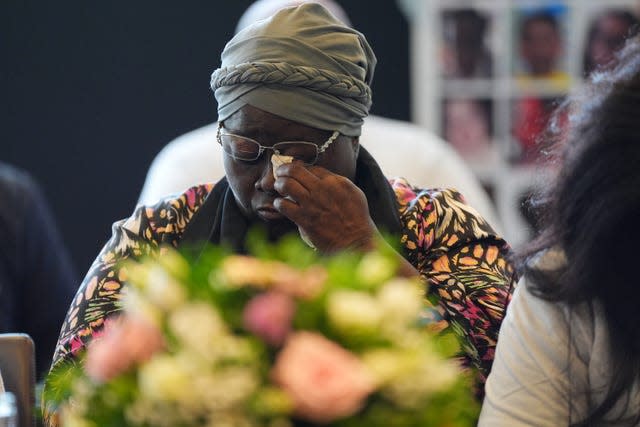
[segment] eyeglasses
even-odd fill
[[[222,132],[223,125],[219,122],[217,132],[217,140],[225,152],[236,160],[249,162],[257,160],[263,154],[264,150],[271,150],[277,155],[285,155],[301,161],[308,165],[312,165],[316,163],[320,154],[324,152],[336,139],[339,135],[339,131],[334,131],[327,141],[320,146],[314,143],[305,141],[287,141],[279,142],[270,147],[264,146],[253,139],[239,135]]]

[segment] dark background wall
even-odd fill
[[[251,1],[194,0],[190,1],[113,0],[105,1],[67,0],[58,2],[26,0],[1,0],[0,5],[0,73],[2,108],[0,116],[0,160],[19,166],[32,173],[43,187],[79,273],[83,275],[110,234],[110,224],[131,214],[152,158],[169,141],[180,134],[215,120],[215,101],[208,87],[210,73],[219,65],[219,55],[226,41],[232,36],[237,19]],[[366,35],[379,59],[373,87],[374,113],[403,120],[409,118],[408,39],[407,23],[393,0],[343,0],[342,4],[355,26]]]

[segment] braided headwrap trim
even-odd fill
[[[368,107],[371,103],[371,88],[363,82],[347,75],[335,73],[331,71],[305,66],[295,66],[288,63],[251,62],[224,67],[215,70],[211,77],[211,87],[214,91],[220,87],[251,83],[264,84],[278,84],[288,86],[300,87],[315,91],[322,92],[339,97],[355,99]]]

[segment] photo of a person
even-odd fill
[[[629,10],[622,8],[608,8],[600,11],[594,15],[588,28],[583,57],[583,76],[585,77],[595,70],[599,70],[603,71],[611,67],[615,52],[622,48],[626,39],[631,37],[637,33],[639,24],[638,18]]]
[[[492,136],[492,104],[490,100],[484,99],[474,99],[452,98],[443,102],[443,128],[442,136],[447,141],[467,160],[471,161],[483,159],[490,155]]]
[[[487,41],[491,26],[491,15],[487,12],[470,8],[446,10],[441,14],[443,32],[442,37],[442,49],[441,56],[443,77],[468,79],[475,78],[490,78],[493,74],[493,63],[492,54]]]
[[[568,82],[568,75],[566,71],[566,66],[562,61],[566,45],[564,26],[567,13],[566,6],[559,4],[553,7],[518,10],[516,19],[517,27],[515,37],[517,45],[514,49],[516,54],[515,61],[515,75],[519,81],[526,81],[532,79],[545,79],[565,86]]]

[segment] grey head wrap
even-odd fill
[[[270,18],[255,23],[236,34],[226,45],[221,57],[222,61],[221,67],[214,71],[211,78],[211,87],[218,103],[218,120],[222,121],[247,104],[289,120],[322,130],[337,131],[348,136],[359,136],[363,120],[367,116],[372,102],[370,86],[376,62],[374,53],[363,35],[359,32],[344,25],[322,6],[316,3],[305,3],[300,6],[282,9]]]

